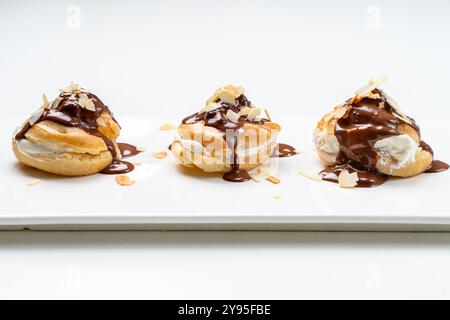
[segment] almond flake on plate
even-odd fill
[[[128,176],[124,175],[117,175],[115,179],[118,185],[123,186],[130,186],[136,183],[136,181],[130,179]]]
[[[143,165],[142,164],[142,162],[137,160],[133,160],[135,161],[132,161],[132,165],[133,164],[137,166]]]
[[[160,152],[155,152],[152,154],[154,158],[161,159],[162,159],[166,158],[168,154],[166,153],[168,152],[162,151]]]
[[[168,131],[175,130],[176,128],[176,126],[174,124],[170,123],[166,123],[160,126],[160,128],[161,131]]]
[[[322,176],[306,171],[303,170],[299,172],[299,175],[302,175],[304,177],[314,181],[322,181]]]
[[[338,178],[338,182],[340,187],[345,188],[353,188],[357,186],[358,178],[357,172],[349,173],[348,170],[342,170]]]
[[[269,176],[265,179],[268,181],[274,184],[279,184],[281,182],[280,179],[276,178],[278,177],[270,176]]]
[[[38,179],[30,179],[27,183],[26,185],[29,186],[34,186],[40,183],[42,181]]]

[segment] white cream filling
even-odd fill
[[[205,148],[202,144],[195,140],[183,139],[180,137],[178,137],[174,140],[179,142],[184,150],[193,154],[211,156],[212,154],[210,149]],[[262,151],[267,148],[273,148],[276,143],[276,138],[273,138],[265,143],[265,144],[245,149],[240,145],[236,148],[236,154],[240,157],[253,157],[258,155]],[[221,149],[220,152],[216,152],[215,154],[222,154]]]
[[[47,146],[40,145],[29,141],[25,139],[22,139],[18,141],[17,140],[15,141],[20,152],[26,154],[32,155],[41,154],[52,154],[61,153],[61,150],[54,149]]]
[[[398,169],[403,167],[407,164],[411,162],[415,161],[415,157],[418,146],[416,142],[407,134],[403,134],[386,138],[380,140],[375,143],[374,148],[377,150],[380,157],[379,161],[384,165],[388,165],[391,169]],[[391,162],[393,158],[396,162]]]
[[[335,156],[336,158],[339,152],[339,144],[337,139],[335,135],[327,135],[326,131],[321,131],[317,129],[315,130],[314,131],[314,139],[315,145],[318,150],[318,151],[322,151]]]

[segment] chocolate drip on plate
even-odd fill
[[[279,143],[275,149],[273,154],[272,157],[275,158],[279,158],[290,157],[296,155],[297,153],[295,148],[287,144],[281,143]]]
[[[139,151],[137,147],[133,145],[125,143],[118,143],[118,146],[120,150],[122,157],[123,158],[127,158],[135,156],[141,153],[143,151]]]

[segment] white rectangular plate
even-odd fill
[[[0,120],[0,228],[67,229],[265,229],[400,230],[450,230],[450,211],[448,205],[449,172],[422,175],[410,179],[390,181],[378,188],[344,190],[331,183],[317,183],[298,175],[299,170],[320,171],[320,165],[312,150],[312,131],[317,121],[334,106],[348,98],[373,75],[387,73],[390,79],[382,88],[399,103],[404,112],[416,119],[422,130],[423,137],[434,149],[438,158],[450,162],[448,87],[450,80],[450,42],[446,41],[450,28],[450,1],[436,0],[431,7],[426,1],[378,1],[376,5],[369,1],[246,1],[138,1],[131,5],[121,1],[100,2],[81,0],[70,6],[48,0],[38,2],[5,2],[0,5],[0,38],[3,42],[0,60],[1,115]],[[15,127],[40,105],[41,93],[53,99],[58,89],[72,80],[93,91],[110,107],[123,127],[120,140],[145,147],[148,151],[137,158],[144,163],[130,176],[138,181],[132,187],[118,187],[113,176],[97,175],[80,178],[54,177],[19,165],[12,154],[10,137]],[[274,185],[266,181],[235,184],[225,182],[219,176],[207,177],[189,176],[169,159],[161,160],[153,159],[150,152],[166,150],[174,133],[158,131],[159,126],[166,122],[176,123],[204,106],[204,102],[216,88],[227,83],[246,86],[248,98],[258,106],[269,109],[272,117],[284,128],[279,140],[296,146],[301,152],[299,156],[280,160],[277,175],[282,184]],[[32,187],[25,186],[30,178],[42,179],[41,183]]]
[[[446,229],[450,224],[450,213],[447,206],[449,173],[425,174],[409,179],[393,179],[381,186],[369,189],[341,189],[334,183],[310,181],[297,173],[302,169],[316,174],[322,168],[311,146],[311,134],[315,122],[314,118],[290,118],[279,120],[284,129],[279,140],[296,146],[301,153],[293,157],[273,160],[272,166],[273,174],[282,180],[278,186],[263,179],[259,182],[232,183],[222,180],[220,175],[193,175],[177,166],[171,156],[163,160],[152,158],[152,152],[166,150],[174,133],[159,131],[163,119],[141,120],[134,118],[121,119],[123,126],[122,140],[144,147],[147,151],[134,158],[143,163],[128,175],[138,182],[130,187],[118,187],[113,176],[99,174],[87,177],[73,178],[56,177],[24,166],[16,161],[10,150],[9,132],[2,132],[1,154],[6,155],[0,177],[2,198],[0,214],[0,228],[67,229],[271,229],[394,230],[407,230]],[[444,126],[436,120],[424,123],[429,141],[436,148],[438,156],[448,160],[450,156],[442,138]],[[42,181],[33,187],[26,185],[29,180],[35,178]]]

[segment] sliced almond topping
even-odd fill
[[[305,176],[304,177],[314,181],[322,181],[322,176],[306,171],[303,170],[299,172],[299,175]]]
[[[245,107],[239,111],[239,115],[246,116],[252,111],[252,108],[248,107]]]
[[[45,109],[49,109],[50,108],[50,104],[45,94],[43,94],[43,106]]]
[[[243,94],[244,94],[245,90],[243,87],[239,86],[229,85],[225,85],[223,89],[226,91],[230,92],[235,98],[237,98]]]
[[[137,160],[132,161],[133,164],[137,166],[138,166],[142,165],[142,162]]]
[[[160,128],[161,131],[169,131],[177,129],[175,128],[177,127],[173,124],[171,123],[167,123],[160,126]]]
[[[34,186],[40,183],[42,181],[38,179],[30,179],[27,183],[26,185],[29,186]]]
[[[199,113],[208,112],[219,108],[222,106],[218,103],[214,102],[210,102],[207,106],[200,110]]]
[[[239,121],[240,115],[237,113],[231,110],[228,110],[226,114],[227,118],[234,123],[238,123]]]
[[[45,109],[42,107],[40,108],[34,112],[32,114],[29,119],[29,122],[32,126],[40,119],[43,114]]]
[[[380,75],[369,80],[369,84],[359,89],[355,92],[357,98],[362,98],[366,97],[371,94],[373,90],[380,86],[382,84],[387,80],[387,76],[385,75]]]
[[[220,100],[224,102],[232,105],[236,105],[236,103],[234,95],[228,91],[222,90],[218,93]]]
[[[96,110],[95,104],[94,103],[92,99],[87,99],[85,104],[85,108],[90,111],[95,112]]]
[[[59,105],[62,100],[62,98],[61,97],[57,97],[52,103],[51,107],[52,109],[56,109]]]
[[[155,152],[152,154],[154,158],[161,159],[162,159],[166,158],[168,154],[166,153],[168,152],[162,151],[160,152]]]
[[[251,121],[255,119],[255,117],[259,116],[261,112],[261,109],[259,108],[252,108],[252,109],[247,116],[247,119]]]
[[[274,184],[279,184],[281,182],[280,179],[276,178],[278,177],[270,176],[269,176],[265,179],[268,181]]]
[[[121,186],[130,186],[136,183],[136,181],[130,179],[128,176],[124,175],[117,175],[115,179],[117,184],[119,184]]]
[[[338,178],[339,186],[343,188],[352,188],[357,186],[358,178],[357,172],[349,173],[348,170],[342,170]]]
[[[270,115],[267,109],[264,109],[264,111],[268,120],[271,122],[272,122]]]

